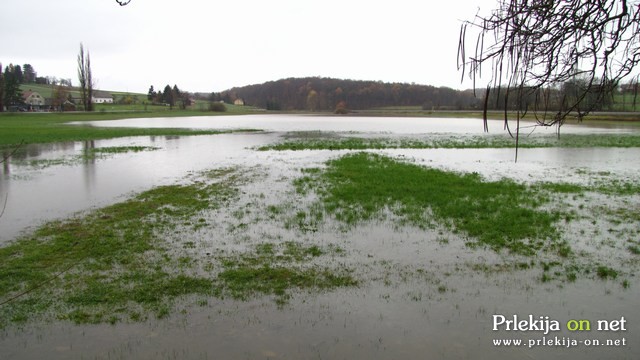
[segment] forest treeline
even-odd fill
[[[367,81],[314,77],[290,78],[242,87],[237,87],[212,95],[214,100],[232,103],[239,99],[245,104],[269,110],[327,111],[352,110],[363,110],[383,107],[418,106],[425,110],[475,110],[483,108],[485,91],[481,89],[474,90],[458,90],[446,87],[401,83],[386,83],[378,81]],[[583,79],[575,78],[555,87],[551,87],[534,91],[524,91],[525,96],[516,96],[517,90],[493,89],[487,101],[487,109],[494,110],[524,108],[540,111],[561,111],[569,100],[575,97],[576,91],[585,85]],[[589,93],[579,102],[586,108],[597,110],[624,111],[638,111],[640,107],[638,103],[638,82],[634,82],[627,84],[619,84],[614,92],[599,100],[595,93]],[[597,101],[597,106],[590,106]]]
[[[333,111],[341,107],[345,107],[351,110],[360,110],[380,107],[399,106],[418,106],[428,109],[461,109],[478,108],[482,105],[471,90],[461,91],[445,87],[400,83],[387,83],[376,81],[345,80],[341,79],[313,77],[291,78],[268,82],[261,84],[233,88],[216,94],[218,100],[232,103],[239,98],[246,104],[269,110],[282,110]]]

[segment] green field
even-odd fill
[[[94,103],[95,111],[107,111],[111,112],[128,111],[166,111],[170,110],[168,104],[153,104],[148,99],[146,94],[129,92],[100,90],[94,90],[113,96],[114,103]],[[22,84],[20,87],[23,93],[27,91],[35,91],[45,98],[52,98],[56,87],[52,85],[35,84]],[[195,104],[188,107],[187,110],[200,111],[204,111],[208,110],[209,102],[205,100],[196,100]],[[77,87],[73,87],[67,92],[75,99],[81,98],[80,92]],[[225,104],[229,111],[233,112],[236,106],[229,104]],[[252,109],[250,106],[245,108]]]
[[[24,84],[20,85],[20,88],[23,93],[27,91],[33,91],[39,93],[42,97],[47,98],[51,98],[54,90],[55,86],[50,85],[30,83],[31,84]],[[72,96],[72,97],[76,98],[80,97],[80,92],[74,89],[78,88],[71,88],[75,90],[68,91]]]
[[[170,110],[164,108],[160,110],[150,111],[123,110],[115,112],[99,111],[90,113],[84,112],[50,113],[0,113],[0,148],[14,146],[18,144],[46,143],[70,141],[80,141],[131,136],[193,135],[214,134],[221,132],[212,130],[170,129],[156,128],[152,129],[132,128],[102,128],[87,126],[68,126],[68,122],[77,122],[107,120],[113,120],[131,118],[174,117],[248,114],[252,112],[250,108],[227,105],[227,112],[208,112],[193,110]]]
[[[616,94],[614,95],[612,104],[607,109],[611,111],[632,112],[636,112],[640,111],[640,96],[634,96],[634,94],[626,93],[624,94]]]
[[[41,84],[29,83],[31,84],[21,84],[20,87],[23,92],[28,91],[33,91],[37,92],[42,96],[46,98],[51,98],[54,90],[57,86],[53,85],[49,85]],[[98,90],[94,89],[94,91],[98,91],[108,93],[113,96],[115,100],[117,100],[124,96],[130,96],[134,99],[139,102],[147,101],[147,94],[117,91]],[[77,87],[72,87],[70,90],[66,88],[69,93],[75,98],[80,98],[80,92]]]

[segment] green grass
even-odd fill
[[[596,269],[596,274],[597,274],[599,278],[604,279],[609,278],[613,279],[617,278],[618,274],[619,273],[615,270],[606,266],[598,266]]]
[[[38,93],[44,98],[52,98],[52,95],[56,86],[41,84],[29,83],[31,84],[24,84],[20,85],[20,89],[21,89],[23,93],[30,90]],[[73,88],[69,92],[73,97],[78,98],[80,97],[80,93],[77,88]]]
[[[175,110],[173,111],[151,112],[138,111],[130,112],[56,113],[0,113],[0,148],[9,148],[18,144],[45,143],[102,139],[131,136],[203,135],[226,133],[230,131],[159,128],[106,128],[66,124],[70,122],[97,121],[102,120],[113,120],[131,118],[171,117],[190,116],[213,116],[220,113]],[[238,111],[233,114],[247,113]]]
[[[95,154],[112,154],[132,152],[137,152],[157,150],[160,149],[156,147],[140,146],[121,146],[117,147],[109,147],[93,148],[89,151]]]
[[[78,155],[65,156],[61,158],[51,159],[21,160],[13,158],[12,163],[19,164],[34,167],[32,168],[43,169],[49,167],[62,165],[71,166],[80,164],[88,160],[103,159],[116,154],[132,152],[153,151],[161,149],[157,147],[137,146],[122,146],[118,147],[110,147],[92,148],[85,150],[82,154]]]
[[[234,169],[218,169],[202,173],[200,179],[190,184],[161,186],[141,193],[129,200],[65,220],[47,223],[28,235],[0,248],[0,328],[16,323],[38,320],[66,320],[78,323],[116,323],[122,321],[143,321],[152,316],[162,318],[171,314],[177,300],[185,295],[216,296],[229,296],[235,299],[247,299],[256,295],[273,295],[277,304],[285,304],[295,289],[324,290],[358,284],[348,268],[317,264],[314,259],[342,254],[343,250],[337,247],[286,241],[277,244],[261,243],[244,252],[228,255],[223,250],[206,263],[188,255],[197,243],[189,241],[177,247],[167,241],[171,234],[207,226],[203,213],[221,208],[236,200],[239,193],[236,186],[245,180]]]
[[[640,96],[636,97],[632,94],[615,94],[613,99],[613,103],[611,107],[613,111],[640,111]]]
[[[483,110],[424,110],[420,107],[412,106],[398,106],[396,107],[384,107],[365,110],[356,110],[346,116],[372,116],[395,117],[416,117],[439,118],[470,118],[483,119]],[[617,110],[622,110],[620,105],[615,105],[612,111],[600,113],[596,112],[590,114],[581,121],[587,123],[608,122],[615,121],[636,122],[640,121],[640,116],[636,113],[630,112],[632,104],[628,101],[624,112]],[[504,111],[488,110],[487,115],[488,119],[500,120],[504,120]],[[534,112],[530,111],[521,119],[527,121],[536,121]],[[571,124],[579,123],[574,117],[569,116],[564,123]],[[515,120],[518,113],[509,111],[508,116],[509,120]],[[636,109],[640,109],[640,104],[636,104]],[[542,112],[539,116],[543,116]],[[546,114],[549,116],[554,114]]]
[[[133,199],[97,210],[84,216],[46,224],[32,234],[0,249],[0,328],[14,322],[23,322],[37,317],[65,319],[80,323],[93,323],[143,319],[152,313],[159,317],[166,316],[171,303],[179,296],[190,294],[214,294],[213,279],[188,272],[179,260],[172,257],[161,239],[164,233],[173,231],[177,222],[183,222],[194,217],[202,211],[218,207],[235,197],[237,192],[230,183],[218,182],[209,184],[174,185],[158,187],[140,194]]]
[[[592,186],[590,188],[591,190],[599,192],[604,194],[623,195],[635,195],[640,194],[640,182],[627,181],[615,179],[603,179],[605,180],[598,181]],[[636,221],[640,220],[640,214],[635,216]]]
[[[354,150],[377,149],[417,149],[450,148],[466,149],[481,148],[515,148],[515,140],[508,136],[492,135],[460,137],[446,136],[432,136],[422,139],[360,138],[355,137],[323,138],[318,133],[318,137],[292,140],[287,140],[283,142],[258,148],[261,151],[275,150],[279,151],[286,150]],[[556,135],[521,138],[519,144],[520,148],[541,148],[546,147],[573,148],[608,147],[640,147],[640,135],[616,134],[584,135],[564,134],[559,139]]]
[[[233,256],[228,256],[221,259],[224,269],[218,276],[221,292],[226,293],[237,299],[246,299],[256,294],[275,295],[277,304],[285,304],[290,296],[288,292],[292,289],[331,289],[339,287],[356,286],[359,282],[352,277],[348,269],[334,269],[329,267],[309,266],[312,259],[327,255],[342,253],[340,248],[322,248],[316,245],[309,246],[296,242],[288,241],[281,244],[263,243],[254,247],[253,251]]]
[[[135,153],[139,152],[159,150],[160,148],[156,147],[142,146],[120,146],[116,147],[109,147],[91,148],[86,151],[81,155],[77,156],[78,160],[81,161],[91,160],[101,158],[105,158],[117,154],[127,153],[131,152]]]
[[[308,175],[297,180],[296,185],[300,192],[316,190],[326,211],[334,215],[336,219],[350,225],[373,219],[383,208],[388,207],[401,218],[412,224],[423,227],[431,226],[433,220],[446,224],[455,230],[463,232],[471,241],[487,245],[496,250],[507,249],[516,253],[530,255],[543,248],[551,248],[563,253],[568,254],[567,245],[558,240],[559,234],[554,225],[558,215],[539,209],[546,198],[537,194],[541,191],[507,180],[492,182],[483,181],[478,174],[458,174],[400,162],[384,156],[357,152],[329,162],[327,170],[319,175]]]

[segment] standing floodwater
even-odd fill
[[[166,243],[167,252],[187,265],[174,272],[195,271],[211,277],[213,286],[234,260],[234,271],[249,263],[260,263],[260,269],[278,268],[286,258],[291,269],[345,270],[358,285],[256,293],[246,297],[187,295],[160,316],[146,317],[116,308],[108,317],[114,324],[75,324],[69,320],[6,327],[0,338],[0,354],[9,359],[39,358],[248,359],[417,359],[507,359],[518,358],[553,359],[640,358],[638,301],[640,285],[635,277],[638,267],[638,204],[637,181],[640,177],[639,147],[523,147],[515,164],[513,148],[381,148],[363,150],[403,164],[414,164],[448,174],[478,174],[483,182],[496,182],[507,178],[530,187],[528,195],[531,199],[548,190],[538,203],[525,205],[553,213],[559,241],[567,241],[572,252],[557,249],[531,254],[476,244],[456,218],[441,220],[438,204],[424,210],[425,224],[407,222],[398,203],[390,203],[371,219],[348,224],[339,217],[351,210],[323,210],[321,190],[347,183],[325,184],[327,171],[339,171],[335,161],[361,150],[337,149],[258,151],[260,147],[288,141],[337,141],[347,139],[384,139],[385,145],[407,139],[426,142],[435,139],[460,143],[503,134],[501,122],[490,123],[491,134],[483,135],[481,120],[254,115],[105,121],[95,122],[93,126],[176,127],[218,129],[261,129],[265,132],[175,137],[140,137],[22,147],[4,166],[0,177],[0,197],[8,201],[0,223],[0,242],[5,246],[51,220],[62,220],[122,202],[157,186],[198,184],[220,173],[230,174],[237,191],[218,206],[197,213],[194,219],[181,219],[156,236]],[[640,135],[639,129],[622,125],[605,127],[565,126],[561,135]],[[501,323],[494,331],[494,316],[559,322],[560,330],[544,332],[536,323],[514,332]],[[625,320],[625,331],[597,331],[598,320],[615,321]],[[593,328],[588,332],[569,331],[570,320],[588,320]],[[554,136],[554,129],[536,129],[532,136]],[[503,340],[522,340],[521,345],[503,344]],[[476,196],[471,192],[452,203]],[[604,345],[591,346],[596,340]]]
[[[433,134],[459,136],[482,134],[482,127],[479,119],[448,119],[288,116],[253,115],[249,116],[231,116],[137,119],[93,122],[94,126],[135,127],[156,127],[214,129],[262,129],[271,133],[265,134],[241,134],[187,137],[143,137],[58,144],[26,145],[3,166],[0,182],[1,195],[6,198],[7,204],[0,226],[0,241],[12,240],[21,230],[44,221],[64,217],[78,211],[108,204],[145,189],[179,180],[189,172],[232,164],[251,166],[261,162],[260,154],[250,149],[275,142],[285,132],[317,132],[342,133],[348,136],[409,136]],[[430,150],[394,150],[389,152],[395,155],[406,155],[429,164],[455,170],[483,173],[492,178],[507,176],[523,180],[543,179],[548,177],[565,178],[567,169],[584,167],[596,171],[610,171],[625,177],[633,176],[637,172],[636,149],[599,148],[569,149],[542,149],[521,150],[519,164],[513,164],[514,149]],[[631,133],[635,128],[565,126],[562,133],[572,134]],[[93,149],[130,146],[149,147],[148,151],[90,155]],[[502,122],[494,121],[489,125],[492,132],[502,133]],[[539,128],[536,133],[553,134],[553,128]],[[323,161],[327,154],[321,153],[316,161]]]

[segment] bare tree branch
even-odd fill
[[[595,1],[573,0],[499,0],[498,7],[489,17],[476,16],[474,20],[462,23],[458,51],[458,66],[463,74],[468,74],[475,83],[482,75],[483,66],[491,66],[489,85],[499,91],[503,87],[515,89],[516,103],[519,111],[526,111],[528,106],[533,105],[538,125],[544,126],[561,125],[570,113],[581,119],[607,99],[621,80],[630,75],[640,62],[640,0],[601,0]],[[549,100],[548,89],[562,87],[565,83],[579,78],[580,84],[573,88],[572,96],[564,95],[561,108],[552,116],[547,116]],[[470,53],[467,38],[473,29],[477,30]],[[548,103],[527,104],[527,99],[532,97]],[[585,106],[585,97],[592,100]],[[537,111],[544,111],[539,117]]]
[[[124,6],[128,5],[131,1],[132,0],[116,0],[116,1],[120,6]]]

